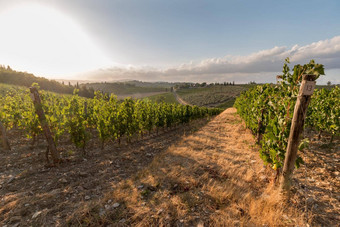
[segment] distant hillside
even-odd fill
[[[88,89],[84,86],[80,86],[64,85],[54,80],[49,80],[45,78],[41,77],[37,77],[32,74],[26,72],[22,72],[16,71],[12,69],[8,66],[7,67],[0,65],[0,83],[16,85],[21,86],[30,87],[34,83],[38,83],[41,89],[50,91],[58,93],[68,94],[72,94],[75,88],[79,88],[79,95],[85,97],[93,97],[94,90]]]
[[[169,88],[174,87],[174,86],[183,84],[185,83],[175,82],[146,82],[134,80],[132,81],[126,81],[125,84],[132,84],[138,87],[148,87]]]
[[[68,84],[74,85],[79,84],[79,85],[87,83],[96,82],[98,81],[83,80],[79,79],[81,80],[77,79],[79,80],[73,79],[55,79],[55,81],[56,81],[63,84],[70,85]]]
[[[193,88],[195,87],[187,88],[182,88],[176,91],[177,93],[184,101],[193,105],[209,107],[229,108],[233,106],[236,97],[243,91],[247,90],[247,88],[242,86],[234,85],[236,86],[228,85],[229,86],[221,85],[210,85],[206,87],[201,87]]]
[[[170,92],[166,93],[158,94],[150,96],[144,98],[146,101],[146,99],[150,100],[154,102],[161,103],[159,102],[172,103],[179,104],[179,103],[176,99],[173,92]]]
[[[112,92],[116,95],[126,95],[142,93],[164,92],[170,91],[170,88],[158,86],[151,86],[155,83],[144,83],[149,85],[147,86],[138,86],[133,83],[129,82],[117,82],[111,83],[103,82],[101,83],[90,83],[82,84],[87,87],[86,88],[90,89],[99,90],[103,92],[111,94]],[[145,82],[142,82],[138,83],[140,85]]]

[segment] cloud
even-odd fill
[[[294,45],[293,47],[289,48],[282,46],[260,51],[244,56],[233,56],[229,55],[221,58],[214,58],[202,60],[201,62],[192,62],[174,67],[163,69],[148,67],[120,66],[97,70],[86,75],[89,78],[99,80],[112,80],[133,79],[147,81],[183,81],[204,82],[227,81],[248,82],[254,80],[258,82],[274,82],[276,74],[280,72],[285,58],[289,56],[292,64],[304,64],[308,62],[312,59],[319,63],[324,64],[326,69],[336,72],[340,72],[340,35],[333,38],[316,42],[303,46]],[[331,80],[336,83],[340,82],[334,74]]]

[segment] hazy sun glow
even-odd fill
[[[70,18],[58,11],[38,4],[24,4],[0,12],[0,26],[1,30],[0,41],[0,64],[8,65],[17,70],[32,72],[40,76],[53,77],[52,78],[69,76],[77,73],[95,69],[99,67],[110,65],[111,63],[107,57],[94,44],[87,34]]]

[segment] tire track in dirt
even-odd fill
[[[187,105],[192,106],[192,105],[185,101],[179,96],[175,90],[174,89],[173,94],[178,102],[183,105]]]

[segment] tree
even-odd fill
[[[331,86],[331,81],[328,81],[327,84],[327,86]]]

